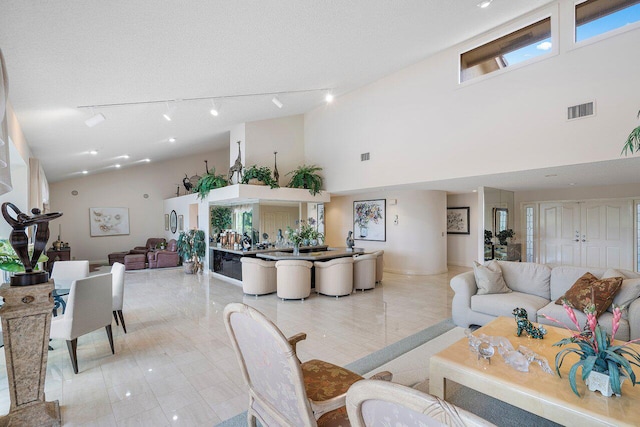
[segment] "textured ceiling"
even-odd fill
[[[548,0],[495,0],[489,8],[479,9],[477,0],[439,0],[399,1],[377,0],[331,1],[293,0],[263,1],[128,1],[76,0],[68,1],[0,0],[0,45],[6,57],[10,82],[10,98],[34,155],[40,159],[50,182],[76,177],[81,170],[106,170],[117,162],[126,166],[147,157],[155,161],[211,150],[228,144],[228,131],[233,125],[244,122],[303,113],[321,104],[323,93],[281,94],[282,110],[271,104],[271,96],[228,99],[218,102],[220,117],[211,117],[209,101],[178,101],[174,118],[170,123],[161,118],[167,106],[160,104],[100,109],[107,121],[91,129],[83,123],[91,114],[77,106],[103,104],[329,88],[338,96],[364,85],[552,1]],[[88,154],[92,148],[100,151],[96,157]],[[170,137],[178,138],[174,144],[167,141]],[[130,159],[117,159],[126,153]]]

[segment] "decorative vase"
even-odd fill
[[[302,244],[304,246],[309,246],[310,244],[310,240],[308,239],[303,239]]]
[[[293,248],[293,255],[296,256],[300,255],[300,243],[296,243]]]
[[[311,242],[311,246],[318,246],[318,239],[312,239]]]
[[[610,378],[608,374],[606,374],[594,371],[592,371],[586,379],[585,383],[588,387],[590,391],[600,391],[603,396],[610,397],[614,394],[611,387]],[[620,382],[622,386],[622,384],[626,378],[625,376],[620,376]],[[616,394],[617,397],[621,395]]]
[[[188,274],[195,274],[196,270],[195,263],[192,261],[184,261],[183,264],[183,268],[185,273]]]
[[[364,226],[361,226],[360,229],[360,237],[363,238],[367,237],[368,235],[368,227]]]

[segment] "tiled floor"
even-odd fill
[[[358,359],[450,316],[452,293],[448,285],[449,279],[465,269],[450,267],[449,273],[431,276],[407,276],[385,273],[383,284],[370,291],[362,292],[338,299],[314,294],[304,302],[279,300],[275,295],[253,297],[243,296],[241,288],[208,275],[186,275],[179,269],[127,272],[124,311],[128,334],[113,323],[116,354],[111,355],[105,331],[100,330],[78,339],[79,374],[73,375],[65,341],[52,341],[54,350],[50,351],[46,383],[47,400],[59,400],[64,426],[162,426],[167,425],[210,426],[246,410],[247,398],[239,369],[225,331],[222,316],[223,307],[230,302],[243,302],[260,310],[276,323],[287,336],[304,330],[308,338],[297,346],[300,359],[318,358],[342,365]],[[0,369],[0,413],[8,413],[10,403],[5,369]],[[3,351],[0,361],[4,365]]]

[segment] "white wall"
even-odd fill
[[[477,260],[478,250],[478,240],[483,236],[484,230],[479,230],[477,226],[479,221],[478,202],[478,193],[469,193],[465,194],[447,194],[447,207],[470,207],[470,235],[454,234],[447,235],[447,264],[468,267],[473,267],[473,261]]]
[[[164,200],[174,196],[179,184],[183,194],[182,179],[186,175],[203,175],[205,171],[204,159],[208,160],[209,167],[215,167],[217,171],[226,171],[229,154],[227,148],[163,162],[151,163],[100,174],[90,175],[51,184],[51,211],[62,211],[64,215],[52,224],[52,230],[57,231],[57,224],[62,224],[62,240],[70,243],[72,257],[98,262],[106,262],[108,253],[128,250],[136,246],[145,244],[147,238],[165,236],[164,217]],[[99,237],[90,237],[88,212],[90,207],[129,207],[130,235]],[[185,227],[188,227],[189,209],[180,214],[185,215]],[[77,197],[70,194],[74,190],[78,191]],[[144,194],[148,194],[149,198],[144,198]]]
[[[439,274],[447,271],[446,204],[446,193],[441,191],[415,191],[407,190],[364,193],[355,195],[332,197],[331,202],[325,204],[326,244],[330,246],[344,247],[348,231],[353,229],[353,202],[358,200],[387,199],[386,222],[386,242],[355,240],[355,246],[370,251],[384,249],[385,271],[403,274]],[[397,199],[397,205],[389,205],[389,199]],[[398,214],[398,225],[394,225],[394,216]]]
[[[562,43],[556,56],[469,84],[458,85],[458,55],[462,46],[456,46],[353,92],[337,97],[332,105],[319,107],[305,115],[305,153],[307,160],[325,167],[326,189],[335,192],[470,176],[617,159],[630,129],[637,126],[638,97],[629,96],[629,90],[637,87],[638,58],[634,53],[640,43],[640,30],[636,29],[578,48],[568,42],[572,33],[569,27],[574,1],[559,1]],[[567,122],[566,107],[595,99],[598,113],[595,117]],[[371,152],[371,161],[359,162],[362,152]]]

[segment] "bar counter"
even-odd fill
[[[256,256],[263,259],[279,261],[280,260],[302,260],[314,262],[315,261],[321,261],[344,257],[349,257],[358,254],[363,254],[364,250],[360,248],[354,248],[353,250],[349,250],[346,248],[329,248],[325,250],[306,252],[302,252],[298,255],[294,255],[290,252],[279,251],[275,252],[259,253]]]

